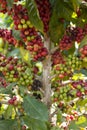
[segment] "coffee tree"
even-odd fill
[[[23,0],[0,0],[0,130],[57,130],[84,130],[87,126],[87,88],[87,13],[87,0]]]

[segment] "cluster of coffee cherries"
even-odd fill
[[[46,48],[45,48],[41,38],[40,36],[37,36],[35,39],[27,43],[26,44],[27,51],[28,49],[32,55],[32,56],[34,60],[35,61],[39,60],[43,60],[48,54],[48,52]]]
[[[59,48],[62,50],[69,50],[73,45],[73,43],[71,39],[68,35],[64,35],[59,44]]]
[[[71,74],[71,71],[69,70],[68,69],[66,65],[67,64],[59,64],[55,65],[53,69],[54,69],[54,74],[58,75],[56,76],[57,80],[62,79],[63,79]]]
[[[0,27],[0,37],[5,41],[12,45],[16,45],[15,46],[19,43],[18,42],[12,35],[12,30],[2,29]]]
[[[7,11],[7,4],[6,0],[0,0],[0,12],[6,13]]]
[[[68,55],[67,59],[66,60],[66,64],[69,70],[70,67],[71,72],[74,72],[76,70],[80,70],[82,66],[82,60],[78,57],[74,55]]]
[[[5,79],[4,77],[0,77],[0,87],[2,87],[6,88],[9,84]]]
[[[33,27],[30,21],[29,20],[28,11],[27,10],[23,5],[19,4],[18,5],[16,4],[13,5],[13,11],[12,9],[13,13],[13,17],[12,15],[14,22],[14,26],[16,30],[20,30],[22,34],[21,35],[24,33],[24,36],[29,35],[30,31],[29,33],[30,30],[32,34],[31,28],[32,30]],[[32,32],[35,33],[36,35],[36,32]]]
[[[83,47],[79,49],[79,50],[81,57],[82,60],[85,60],[87,56],[87,45],[84,45]]]
[[[67,85],[68,86],[58,87],[57,87],[54,93],[53,99],[55,103],[56,102],[58,101],[58,102],[62,100],[63,101],[70,101],[72,98],[70,94],[69,93],[71,90],[71,86]]]
[[[44,44],[40,35],[33,25],[31,23],[29,20],[28,12],[27,9],[20,4],[18,5],[14,4],[13,10],[13,14],[14,26],[16,30],[20,30],[20,35],[23,40],[25,44],[25,48],[30,51],[32,56],[35,61],[40,60],[41,60],[45,57],[46,57],[48,53],[46,47],[45,49]]]
[[[41,81],[40,81],[37,79],[36,78],[33,82],[32,86],[32,90],[35,91],[41,90],[39,89],[42,88],[42,84]]]
[[[12,14],[12,8],[9,8],[7,4],[7,1],[5,0],[0,0],[0,12],[5,13]],[[18,2],[20,0],[15,0],[12,2]]]
[[[66,116],[66,121],[68,121],[77,120],[78,118],[78,114],[79,113],[75,112],[74,113]]]
[[[44,27],[44,32],[47,32],[49,28],[49,22],[51,14],[51,10],[50,12],[51,6],[49,0],[44,0],[38,1],[40,0],[35,0],[38,8],[41,19],[43,21]]]
[[[71,84],[74,89],[77,89],[76,95],[79,97],[80,97],[85,94],[87,95],[87,81],[80,80],[76,82],[74,82]]]
[[[7,81],[11,83],[14,82],[15,82],[19,85],[27,86],[32,84],[33,80],[33,75],[32,71],[28,65],[26,65],[28,64],[24,62],[20,59],[12,57],[8,57],[8,58],[1,54],[0,55],[0,70],[4,76]]]
[[[32,97],[33,95],[36,99],[41,100],[41,96],[40,89],[42,88],[42,84],[40,80],[36,79],[35,78],[32,85],[28,87],[28,90],[32,90]]]
[[[70,84],[65,85],[56,87],[54,92],[53,101],[56,102],[60,102],[58,101],[62,102],[60,101],[69,102],[78,97],[80,98],[84,96],[85,95],[87,95],[87,81],[79,80],[80,81],[70,83]]]
[[[72,76],[73,73],[76,69],[77,71],[81,69],[82,65],[82,60],[78,57],[74,55],[68,55],[65,59],[65,61],[62,60],[63,59],[59,58],[61,61],[56,62],[59,64],[55,64],[53,69],[55,74],[57,74],[57,78],[62,79],[68,76]],[[61,63],[62,61],[63,61],[63,63]]]
[[[22,46],[26,49],[30,51],[32,58],[34,61],[41,60],[42,60],[48,55],[48,51],[47,50],[44,46],[44,43],[41,36],[35,28],[31,23],[29,20],[28,12],[26,8],[23,5],[19,4],[13,4],[13,7],[11,11],[13,20],[14,22],[14,27],[15,29],[20,31],[20,36],[22,40],[23,41],[19,40],[18,40],[14,38],[12,30],[2,29],[0,29],[0,37],[2,38],[9,43],[16,46]]]
[[[69,74],[67,68],[66,64],[65,63],[65,59],[61,52],[59,51],[61,50],[56,50],[52,55],[52,60],[51,58],[52,62],[54,74],[55,72],[57,74],[57,78],[62,79],[68,75]]]
[[[71,26],[67,28],[66,31],[66,32],[61,40],[60,39],[59,46],[61,50],[68,50],[73,46],[75,41],[77,41],[79,44],[81,41],[87,33],[87,30],[86,32],[87,29],[86,30],[84,26],[84,28],[76,27],[71,27]]]
[[[52,64],[55,65],[60,64],[64,64],[65,60],[64,62],[64,57],[63,57],[61,52],[59,51],[61,50],[56,50],[52,55]]]
[[[77,41],[78,43],[84,38],[85,32],[83,28],[77,27],[68,27],[66,31],[67,33],[70,37],[72,41]]]

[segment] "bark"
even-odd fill
[[[47,105],[48,109],[50,109],[51,101],[51,75],[50,77],[51,71],[51,60],[50,49],[51,51],[50,47],[51,43],[50,45],[50,40],[47,36],[45,39],[44,46],[48,49],[48,53],[49,53],[45,60],[43,62],[43,74],[42,81],[43,85],[44,95],[43,102]]]
[[[43,79],[42,83],[43,82],[44,96],[43,102],[49,107],[47,108],[50,108],[51,102],[51,84],[50,79],[51,65],[51,58],[48,56],[46,59],[44,64],[43,65],[43,77],[42,81]]]

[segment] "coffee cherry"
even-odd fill
[[[26,130],[27,129],[25,125],[23,125],[22,128],[22,130]]]
[[[64,74],[59,74],[59,78],[62,79],[65,77]]]
[[[81,97],[82,96],[82,92],[81,91],[77,91],[76,95],[77,97]]]
[[[21,22],[23,24],[25,24],[26,20],[25,22],[25,19],[21,19],[20,23]]]
[[[17,106],[19,102],[16,100],[15,100],[13,105],[16,106]]]
[[[81,85],[77,85],[77,89],[81,90],[79,89],[81,89]]]
[[[14,101],[15,103],[17,99],[17,97],[16,96],[12,97],[12,98],[8,100],[8,104],[13,105],[14,105]]]
[[[86,61],[87,53],[87,45],[84,45],[83,47],[79,49],[80,55],[82,60],[86,62],[87,60]]]
[[[24,27],[20,24],[18,26],[19,31],[20,30]]]
[[[4,77],[0,77],[0,87],[2,87],[6,88],[9,84],[10,83],[6,81]]]

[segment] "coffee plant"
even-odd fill
[[[87,130],[87,0],[23,0],[0,0],[0,130]]]

